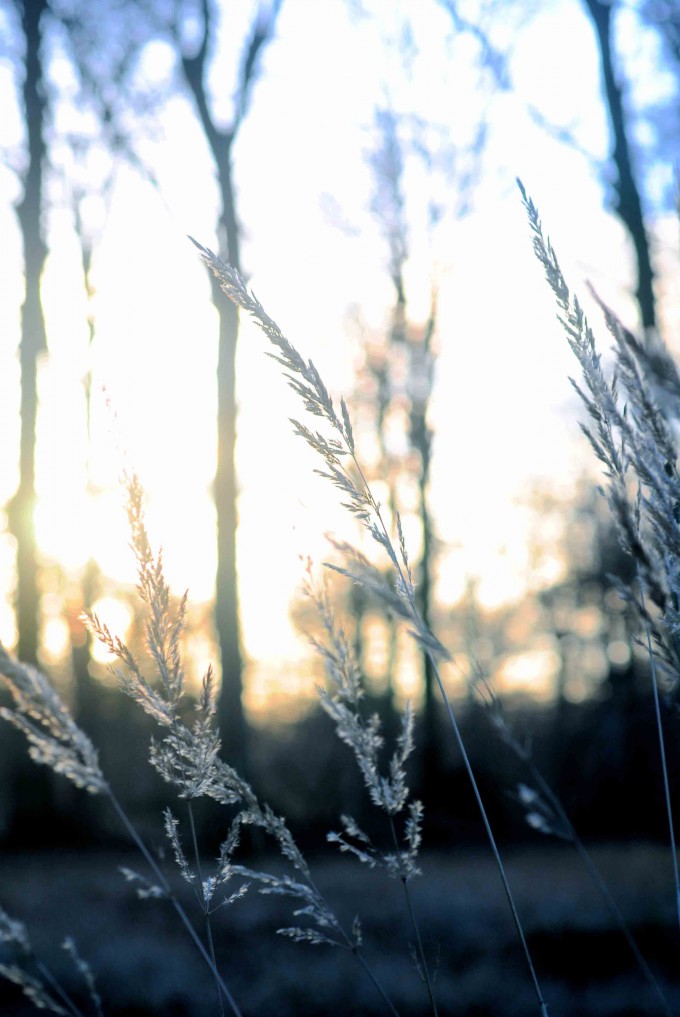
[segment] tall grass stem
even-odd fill
[[[438,1017],[438,1010],[434,993],[434,987],[431,979],[422,941],[419,925],[416,918],[411,897],[408,878],[402,875],[401,880],[411,923],[416,941],[416,948],[423,979],[426,985],[432,1009],[433,1017]],[[400,850],[393,819],[390,815],[390,825],[395,848]]]
[[[641,952],[629,926],[583,842],[573,826],[560,800],[540,772],[532,760],[528,759],[526,761],[535,784],[550,804],[568,832],[572,843],[593,882],[601,894],[610,913],[619,926],[640,968],[651,987],[655,991],[667,1017],[674,1017],[664,994],[653,972]]]
[[[311,361],[307,362],[290,343],[247,286],[238,271],[190,237],[211,271],[218,279],[224,293],[236,304],[249,312],[278,352],[269,355],[284,367],[284,376],[311,415],[325,418],[342,439],[329,442],[321,435],[292,420],[295,430],[324,460],[327,470],[321,474],[342,490],[348,500],[342,503],[361,520],[369,532],[387,552],[397,572],[400,592],[406,595],[408,602],[408,615],[417,628],[415,634],[432,662],[434,673],[480,812],[521,942],[541,1011],[541,1017],[548,1017],[548,1009],[543,997],[505,871],[453,710],[446,694],[431,646],[442,647],[422,619],[417,607],[401,529],[400,534],[401,559],[409,572],[408,580],[404,575],[390,535],[363,471],[357,459],[351,423],[345,402],[341,399],[342,421],[337,415],[331,398],[317,370]],[[357,470],[364,492],[359,492],[341,461],[343,455],[349,455]],[[389,599],[393,608],[400,599],[398,595]],[[378,523],[370,523],[371,512]]]
[[[192,803],[188,800],[187,807],[192,843],[200,886],[203,887],[203,880],[198,841]],[[203,902],[203,896],[201,892],[201,903],[204,909],[206,934],[206,938],[213,967],[213,974],[217,973],[217,966],[209,907]],[[215,978],[220,1017],[225,1017],[222,995],[219,983]]]
[[[394,1017],[402,1017],[392,1002],[378,979],[360,951],[355,947],[351,947],[352,952],[363,967],[366,973]]]
[[[84,1014],[72,999],[66,990],[60,984],[47,965],[36,957],[34,957],[36,967],[42,977],[52,990],[59,998],[66,1007],[70,1010],[74,1017],[84,1017]]]
[[[520,941],[540,1009],[541,1017],[548,1017],[548,1008],[543,996],[538,978],[502,859],[460,730],[449,698],[444,687],[437,661],[433,653],[428,648],[426,652],[432,665],[434,677],[440,692],[455,739],[463,761],[498,870],[511,913]],[[415,623],[422,628],[423,623],[415,601],[411,584],[407,582],[395,554],[393,560],[397,569],[403,589],[407,590]],[[387,541],[391,540],[377,503],[375,511]],[[352,456],[365,488],[370,490],[364,474],[353,452]]]
[[[478,807],[487,836],[500,876],[503,887],[523,951],[540,1009],[541,1017],[548,1017],[549,1012],[540,985],[506,873],[505,869],[469,758],[464,743],[461,733],[448,697],[445,691],[437,663],[430,653],[433,670],[447,713]]]
[[[679,871],[668,772],[665,744],[661,714],[656,664],[652,647],[650,626],[647,618],[644,588],[638,564],[637,574],[641,598],[641,604],[645,626],[647,649],[649,659],[658,738],[664,789],[665,804],[669,829],[669,833],[674,879],[677,919],[680,928],[680,875]]]
[[[118,816],[135,844],[142,854],[162,888],[167,895],[186,930],[209,968],[232,1010],[235,1017],[243,1017],[242,1013],[225,982],[193,926],[183,907],[173,891],[163,873],[121,805],[113,791],[109,787],[108,796]]]

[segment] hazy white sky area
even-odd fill
[[[541,528],[532,504],[538,489],[568,494],[590,458],[577,426],[578,405],[567,378],[575,369],[537,263],[514,179],[520,175],[537,204],[568,276],[583,296],[586,278],[633,325],[630,258],[622,227],[603,210],[603,190],[595,164],[609,152],[608,126],[601,100],[595,41],[579,2],[551,1],[524,26],[514,20],[494,26],[496,39],[516,33],[511,69],[514,92],[489,97],[472,40],[455,36],[447,12],[434,3],[398,3],[286,0],[234,153],[245,267],[258,298],[301,352],[314,360],[334,395],[351,394],[358,355],[358,315],[369,334],[387,324],[391,299],[385,248],[370,212],[371,176],[366,154],[375,143],[375,109],[386,108],[421,118],[441,155],[429,172],[413,158],[407,164],[407,203],[413,231],[407,278],[412,315],[425,315],[432,282],[439,291],[438,359],[431,422],[436,433],[431,498],[439,536],[449,548],[441,564],[440,597],[453,604],[474,576],[482,604],[498,604],[547,576],[531,564]],[[120,581],[134,579],[118,477],[125,460],[137,469],[147,492],[149,532],[163,548],[170,582],[198,602],[210,600],[215,576],[214,517],[210,496],[215,457],[216,319],[204,270],[185,234],[214,247],[217,193],[208,153],[187,100],[177,96],[160,119],[158,136],[140,146],[160,180],[162,195],[124,165],[107,207],[93,199],[91,212],[100,221],[96,247],[95,341],[89,353],[79,257],[66,188],[55,179],[48,219],[51,252],[43,286],[51,355],[41,364],[37,526],[42,554],[76,572],[93,553],[108,576]],[[263,697],[274,675],[292,672],[308,650],[289,622],[288,605],[302,578],[299,556],[327,557],[326,531],[353,536],[333,491],[312,473],[313,455],[292,433],[286,418],[299,412],[258,330],[244,321],[238,354],[240,518],[239,559],[245,649],[253,660],[251,701]],[[22,255],[12,205],[19,195],[15,175],[7,167],[0,171],[0,499],[5,504],[16,486],[19,396],[17,354]],[[459,215],[463,149],[484,115],[489,132],[469,213]],[[230,98],[219,83],[232,80],[233,42],[243,36],[224,21],[212,82],[216,111],[229,118]],[[0,121],[0,141],[11,167],[22,126],[9,114]],[[550,123],[569,126],[583,152],[558,142],[530,114],[534,105]],[[90,367],[94,378],[92,443],[88,451],[84,420],[83,378]],[[164,81],[170,56],[159,44],[148,53],[147,73]],[[9,66],[0,64],[0,110],[12,107]],[[0,575],[11,576],[13,551],[8,537],[0,537]],[[430,234],[424,225],[430,199],[442,207],[442,222]],[[0,612],[0,638],[12,642],[11,611]],[[96,494],[87,494],[86,462]]]

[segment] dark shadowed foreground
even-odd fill
[[[27,853],[1,856],[0,905],[27,924],[37,951],[63,974],[88,1015],[92,1007],[71,975],[60,943],[71,934],[95,972],[106,1015],[205,1017],[219,1014],[211,979],[166,901],[139,901],[117,872],[118,864],[136,865],[136,859],[111,854]],[[565,849],[524,850],[509,856],[509,874],[553,1017],[641,1017],[662,1011],[574,853]],[[493,864],[485,854],[456,852],[423,858],[424,877],[413,882],[413,892],[427,953],[436,966],[440,1017],[524,1017],[538,1012]],[[245,898],[216,913],[215,923],[219,965],[246,1017],[371,1017],[387,1011],[352,956],[338,949],[294,943],[275,935],[276,928],[290,924],[290,910],[283,898],[261,896],[252,888]],[[362,913],[367,956],[404,1017],[417,1017],[428,1012],[426,997],[409,953],[409,932],[398,884],[341,858],[313,865],[320,887],[346,919]],[[663,989],[673,1012],[680,1012],[680,970],[668,851],[653,844],[596,848],[593,855]],[[0,982],[0,1015],[16,1017],[37,1013],[8,982]]]

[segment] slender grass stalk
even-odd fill
[[[83,1012],[49,967],[35,952],[25,925],[12,917],[0,906],[0,943],[9,945],[17,954],[17,959],[27,961],[38,974],[38,979],[22,963],[0,964],[0,974],[17,985],[38,1009],[47,1009],[56,1014],[74,1017],[85,1017]],[[89,965],[81,958],[72,939],[68,936],[62,944],[80,975],[84,978],[89,991],[90,998],[94,1005],[97,1017],[102,1017],[101,1002]]]
[[[560,800],[549,785],[532,760],[528,759],[527,763],[534,783],[549,802],[568,833],[570,840],[582,861],[592,880],[602,896],[610,913],[619,926],[643,974],[656,994],[667,1017],[673,1017],[669,1004],[652,970],[642,954],[629,926],[583,842],[573,826]]]
[[[680,876],[674,827],[664,735],[661,714],[656,662],[652,646],[650,626],[646,614],[644,587],[638,566],[637,574],[644,620],[647,650],[650,667],[657,732],[663,781],[666,812],[669,830],[669,836],[673,869],[676,903],[676,914],[680,927]]]
[[[311,919],[318,927],[278,930],[294,939],[343,946],[355,956],[394,1017],[400,1015],[359,948],[361,940],[358,922],[349,936],[317,890],[306,863],[284,822],[267,804],[260,804],[249,785],[218,755],[219,739],[214,726],[215,703],[212,670],[204,676],[195,725],[187,728],[177,712],[183,692],[183,671],[179,642],[186,612],[186,596],[182,598],[176,617],[171,616],[169,587],[164,577],[161,554],[152,555],[144,524],[141,487],[136,477],[127,477],[133,548],[138,559],[139,592],[151,612],[146,626],[147,644],[161,678],[156,687],[146,680],[134,655],[94,614],[86,618],[92,631],[122,664],[124,670],[111,668],[124,690],[168,733],[161,743],[151,742],[150,760],[164,780],[177,788],[182,798],[209,796],[221,804],[241,807],[220,853],[218,878],[201,881],[202,907],[207,918],[214,887],[239,870],[261,881],[263,892],[292,896],[303,903],[296,913]],[[43,672],[14,660],[0,644],[0,668],[15,701],[15,709],[0,707],[0,715],[26,734],[32,759],[69,778],[76,786],[106,797],[156,880],[155,886],[134,872],[125,872],[126,877],[143,882],[147,895],[167,897],[214,978],[234,1017],[243,1017],[239,1007],[217,967],[210,923],[206,928],[207,949],[161,869],[131,821],[103,773],[94,746],[76,723]],[[231,854],[237,845],[239,829],[244,824],[256,825],[274,837],[280,850],[303,880],[255,872],[231,864]],[[48,1006],[50,997],[44,988],[20,969],[6,969],[2,972]],[[182,872],[194,886],[176,831],[177,822],[167,809],[164,822]],[[19,924],[5,918],[5,938],[25,945],[29,941]],[[199,868],[200,861],[194,816],[190,807],[192,840]],[[243,894],[245,887],[221,903],[230,903]]]
[[[202,893],[199,898],[204,914],[206,938],[214,972],[218,971],[217,966],[209,904],[205,903]],[[194,855],[200,885],[203,887],[203,877],[192,802],[188,800],[187,809]],[[221,1017],[224,1017],[224,1011],[221,988],[217,979],[215,977],[218,1003]]]
[[[95,1017],[104,1017],[102,1005],[102,1000],[97,989],[94,975],[90,966],[79,954],[77,946],[75,942],[71,937],[67,937],[62,943],[62,947],[69,955],[78,972],[81,976],[87,988],[91,1003],[93,1004]]]
[[[400,588],[405,591],[409,604],[412,621],[415,625],[418,635],[430,660],[436,682],[475,798],[486,834],[500,877],[503,888],[523,952],[542,1017],[548,1017],[548,1008],[546,1004],[503,862],[456,717],[442,680],[437,659],[431,645],[438,642],[429,629],[425,627],[416,603],[413,585],[410,578],[405,576],[399,559],[394,549],[378,503],[373,498],[370,488],[352,447],[351,455],[380,526],[385,544],[393,550],[390,556],[399,578]],[[402,559],[407,570],[408,564],[402,542]]]
[[[220,989],[232,1010],[234,1017],[243,1017],[242,1012],[221,975],[190,920],[184,908],[171,887],[164,874],[126,813],[114,792],[110,788],[107,794],[113,807],[126,830],[146,861],[159,884],[168,898],[197,949],[210,969]]]
[[[402,1017],[372,968],[368,963],[355,937],[351,938],[338,920],[337,927],[345,942],[345,946],[357,960],[394,1017]],[[320,892],[314,881],[310,876],[309,881],[310,885],[319,898],[323,900],[323,896]]]
[[[34,956],[34,962],[39,973],[54,993],[75,1017],[84,1017],[83,1012],[77,1005],[66,990],[52,973],[50,969],[45,963]]]
[[[158,680],[156,689],[146,680],[136,659],[120,639],[115,639],[94,614],[83,616],[87,625],[113,655],[123,663],[125,671],[113,671],[125,692],[129,695],[169,731],[167,738],[172,744],[171,753],[174,783],[187,801],[189,823],[198,880],[189,873],[172,816],[166,815],[166,832],[170,838],[183,874],[192,885],[203,913],[212,972],[215,980],[220,1017],[224,1017],[222,986],[218,977],[210,917],[210,901],[203,878],[192,804],[192,799],[201,793],[202,786],[209,775],[218,744],[211,722],[214,716],[214,691],[212,671],[210,667],[203,680],[197,722],[191,733],[180,721],[178,712],[184,689],[184,674],[180,642],[185,625],[187,594],[182,597],[175,615],[171,614],[169,586],[165,578],[161,553],[154,554],[150,545],[143,512],[143,495],[138,478],[133,474],[125,474],[124,481],[127,497],[127,513],[132,537],[131,546],[137,563],[138,593],[149,611],[145,624],[146,645],[155,664]],[[150,756],[152,764],[156,759],[153,744]],[[168,883],[163,882],[163,889],[168,892]]]
[[[438,1011],[434,991],[434,986],[429,971],[429,966],[426,958],[419,926],[414,910],[409,885],[409,877],[403,873],[400,878],[404,893],[409,917],[414,933],[418,960],[423,980],[427,989],[434,1017],[438,1017]],[[399,851],[399,844],[393,819],[391,815],[389,819],[393,842],[397,851]]]
[[[505,868],[463,739],[449,698],[444,687],[433,646],[437,647],[441,653],[443,649],[429,629],[424,625],[417,605],[402,536],[400,531],[401,560],[395,551],[379,505],[373,497],[367,479],[356,456],[353,440],[348,450],[360,478],[366,503],[370,506],[380,528],[379,541],[387,550],[398,576],[398,588],[408,603],[410,620],[416,627],[415,637],[421,642],[430,660],[434,677],[444,704],[449,722],[469,780],[501,881],[525,958],[542,1017],[548,1017],[548,1008],[543,996],[540,984],[506,872]],[[357,578],[355,574],[336,569],[352,578]],[[408,574],[404,575],[404,567]]]
[[[522,793],[518,798],[531,813],[526,817],[530,825],[542,833],[555,836],[572,844],[582,861],[590,877],[603,898],[610,913],[620,928],[644,976],[656,994],[667,1017],[673,1017],[668,1002],[654,974],[642,954],[628,924],[570,819],[561,801],[546,780],[534,761],[529,744],[520,742],[504,715],[501,702],[481,674],[479,669],[480,682],[484,695],[477,686],[477,693],[484,707],[488,711],[491,723],[504,743],[528,770],[533,786],[538,789],[538,795],[532,791],[529,799]],[[537,816],[537,807],[541,810]]]
[[[16,985],[37,1009],[47,1010],[62,1017],[85,1017],[85,1015],[51,971],[32,951],[25,955],[24,962],[29,958],[32,963],[32,967],[39,977],[31,973],[19,963],[8,964],[0,963],[0,975]]]
[[[351,947],[351,951],[361,965],[374,986],[381,996],[383,1000],[394,1017],[400,1017],[400,1014],[392,1002],[371,968],[366,961],[362,953],[355,947]]]
[[[212,929],[209,903],[205,901],[203,890],[203,879],[201,861],[192,802],[189,798],[187,802],[187,809],[193,852],[201,891],[195,893],[204,914],[206,939],[211,959],[217,994],[220,1017],[224,1017],[224,1010],[221,986],[217,977],[217,966]],[[180,748],[180,737],[177,728],[176,718],[173,718],[173,732],[177,748],[177,757],[180,762],[183,782],[187,785],[189,783]]]
[[[128,495],[128,516],[132,532],[132,547],[138,562],[139,593],[149,608],[146,635],[147,644],[156,665],[159,680],[155,689],[145,678],[135,657],[93,614],[87,618],[90,626],[107,648],[123,663],[124,670],[113,670],[124,688],[168,733],[160,745],[152,744],[151,761],[163,778],[177,789],[181,798],[188,799],[190,828],[199,881],[189,870],[172,814],[165,810],[166,829],[182,874],[197,892],[206,922],[206,938],[215,973],[217,971],[210,917],[210,905],[215,885],[238,871],[263,883],[262,892],[286,894],[301,899],[305,906],[299,910],[317,923],[317,930],[295,928],[284,931],[295,938],[344,945],[360,958],[365,969],[369,967],[358,949],[359,943],[348,935],[314,884],[309,868],[281,817],[277,817],[268,805],[260,803],[249,784],[218,757],[220,741],[215,726],[215,704],[213,674],[210,667],[203,680],[196,722],[191,729],[180,720],[179,707],[184,685],[180,638],[184,626],[187,598],[183,596],[174,621],[170,616],[170,590],[165,578],[161,554],[152,553],[144,519],[143,494],[138,478],[133,474],[124,479]],[[220,862],[217,879],[203,882],[199,850],[191,800],[206,795],[225,805],[237,805],[240,809],[220,853]],[[231,864],[231,856],[237,845],[242,824],[256,825],[274,837],[281,852],[304,881],[278,877]],[[386,1000],[388,996],[372,972],[372,980]],[[339,942],[323,933],[330,928],[340,936]],[[243,894],[244,888],[226,902]]]
[[[408,800],[410,793],[406,783],[405,764],[413,749],[413,715],[409,704],[405,708],[396,745],[384,772],[379,763],[379,753],[384,743],[377,716],[365,719],[360,709],[360,703],[365,694],[363,676],[351,644],[342,628],[336,622],[326,583],[318,590],[312,580],[312,563],[308,558],[304,591],[314,604],[328,639],[324,643],[310,635],[310,642],[325,663],[330,688],[318,690],[322,707],[335,724],[337,737],[351,748],[373,806],[386,813],[395,849],[394,854],[381,851],[373,845],[370,838],[350,816],[342,816],[343,834],[332,833],[327,836],[328,841],[339,845],[341,851],[350,852],[363,863],[384,868],[390,877],[400,879],[405,890],[409,915],[420,949],[420,960],[416,959],[420,974],[428,989],[435,1017],[436,1007],[420,935],[411,903],[407,884],[410,877],[419,873],[415,863],[420,844],[422,803]],[[408,810],[404,831],[404,848],[397,837],[394,816]]]
[[[303,402],[307,411],[326,420],[341,437],[329,439],[292,419],[295,430],[324,460],[326,469],[319,472],[336,486],[348,500],[343,503],[362,523],[373,538],[387,553],[397,573],[396,590],[389,588],[366,559],[348,547],[343,547],[354,561],[354,571],[333,566],[339,573],[374,590],[399,615],[414,625],[413,634],[432,662],[434,676],[445,706],[450,725],[475,797],[527,964],[542,1017],[547,1017],[548,1012],[504,867],[463,740],[437,665],[437,656],[449,657],[439,641],[425,625],[418,610],[400,522],[398,518],[400,554],[396,552],[380,510],[357,459],[351,423],[345,402],[341,400],[341,419],[337,414],[331,398],[314,364],[303,359],[271,318],[234,268],[190,238],[227,296],[236,304],[250,313],[278,352],[269,354],[283,366],[287,381]],[[354,466],[361,482],[358,487],[342,461],[347,455]]]
[[[619,926],[635,958],[645,977],[656,994],[665,1014],[669,1017],[674,1017],[673,1012],[652,970],[642,954],[636,941],[626,921],[586,848],[581,839],[577,835],[572,842],[591,878],[600,891],[607,907]]]
[[[496,865],[498,869],[505,894],[522,948],[540,1009],[541,1017],[548,1017],[548,1006],[544,999],[528,945],[502,860],[465,746],[449,699],[445,692],[437,663],[432,660],[435,679],[440,690],[451,726],[468,775]]]
[[[519,939],[540,1009],[542,1017],[548,1017],[548,1010],[529,948],[504,865],[464,742],[462,735],[449,698],[443,684],[436,656],[428,644],[431,640],[432,635],[429,630],[423,631],[424,627],[416,602],[412,582],[406,580],[399,560],[393,549],[392,560],[398,574],[401,586],[407,594],[413,622],[420,631],[425,650],[430,660],[436,682],[475,798],[486,834],[501,880],[502,885]],[[369,494],[385,540],[391,545],[391,540],[378,504],[373,500],[367,481],[353,451],[352,456],[365,489]]]
[[[650,666],[675,885],[675,907],[680,927],[680,883],[660,703],[655,655],[652,646],[652,620],[646,606],[647,593],[661,617],[654,627],[657,654],[672,676],[676,699],[680,690],[680,485],[677,441],[671,422],[678,414],[680,372],[660,339],[647,338],[640,343],[593,292],[614,340],[615,372],[611,382],[605,377],[593,333],[577,299],[571,293],[549,239],[545,236],[537,208],[518,179],[519,187],[533,236],[533,248],[556,298],[559,320],[579,364],[585,389],[571,380],[590,417],[590,423],[580,425],[595,454],[605,468],[608,485],[603,490],[616,525],[620,543],[635,564],[640,596],[624,592],[643,620]],[[639,491],[635,500],[630,498],[628,481],[633,474]],[[625,388],[626,402],[621,406],[619,387]]]

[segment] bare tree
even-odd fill
[[[219,722],[228,756],[244,773],[247,759],[247,730],[242,699],[242,658],[240,640],[238,590],[236,566],[237,488],[234,453],[236,438],[236,381],[235,358],[239,326],[238,309],[225,295],[211,275],[213,301],[219,313],[218,394],[218,447],[214,494],[217,514],[217,569],[215,614],[222,671],[222,683],[218,707]],[[229,127],[220,127],[211,109],[207,88],[208,60],[215,30],[215,13],[208,0],[201,0],[202,30],[195,54],[182,56],[182,69],[193,98],[215,165],[221,205],[218,222],[219,250],[238,271],[242,270],[239,225],[233,173],[233,149],[248,110],[261,52],[273,35],[282,0],[277,0],[268,11],[257,16],[244,50],[236,86],[233,117]]]
[[[613,32],[617,10],[623,6],[616,0],[583,0],[584,9],[594,28],[601,68],[604,104],[611,124],[612,136],[611,155],[608,162],[614,171],[612,207],[623,224],[634,246],[636,270],[636,296],[641,322],[645,330],[656,330],[657,324],[653,269],[649,238],[644,216],[641,175],[631,144],[632,132],[631,116],[625,100],[626,86],[621,63],[615,50]],[[483,9],[484,15],[473,21],[465,17],[457,0],[439,0],[440,4],[448,13],[456,31],[470,35],[478,45],[481,59],[488,70],[498,92],[508,92],[514,89],[512,73],[512,42],[500,48],[493,40],[493,11],[498,16],[508,16],[508,7],[491,0]],[[605,169],[579,142],[570,126],[552,123],[540,103],[529,100],[526,104],[526,112],[538,126],[556,140],[577,150],[605,176]],[[648,21],[652,22],[654,11],[658,19],[658,28],[666,33],[671,50],[678,31],[676,15],[667,11],[674,6],[671,0],[648,0]],[[512,14],[525,22],[540,16],[540,6],[527,2],[515,7]]]
[[[17,586],[16,601],[19,657],[26,662],[37,663],[39,623],[39,602],[36,543],[33,518],[35,502],[35,445],[38,402],[37,389],[37,367],[39,359],[46,350],[46,332],[40,289],[47,253],[44,229],[44,174],[46,155],[45,128],[47,103],[46,99],[42,47],[44,16],[48,9],[47,0],[22,0],[19,6],[25,49],[23,93],[24,119],[26,131],[26,163],[22,176],[23,194],[16,208],[24,249],[25,292],[21,318],[20,360],[21,372],[21,419],[19,485],[8,508],[9,527],[17,542]]]
[[[635,174],[629,138],[629,129],[625,112],[623,90],[615,65],[615,56],[612,37],[612,15],[616,5],[602,0],[584,0],[584,4],[594,27],[600,56],[604,98],[611,123],[613,142],[611,158],[616,172],[614,209],[626,228],[634,245],[637,277],[636,297],[639,307],[642,325],[646,331],[656,329],[657,323],[656,306],[653,285],[654,277],[648,236],[644,220],[641,197]]]
[[[404,488],[413,486],[417,491],[416,508],[408,510],[418,518],[421,536],[416,589],[419,610],[429,626],[432,622],[433,576],[436,541],[429,501],[432,437],[428,416],[434,376],[433,340],[436,329],[436,297],[433,289],[429,317],[423,324],[416,324],[410,319],[405,272],[411,246],[404,177],[406,158],[413,155],[413,147],[403,136],[403,124],[392,110],[381,110],[376,117],[377,143],[370,156],[373,180],[372,214],[382,236],[387,252],[387,268],[394,292],[388,327],[381,338],[367,344],[358,395],[364,425],[374,436],[379,455],[371,473],[387,485],[387,504],[393,519],[399,514],[405,517]],[[424,697],[422,741],[426,768],[430,773],[437,765],[437,716],[436,685],[431,660],[423,653],[422,668]],[[388,649],[385,670],[386,712],[389,719],[393,702],[395,673],[399,667],[396,626],[393,620],[387,633]],[[405,439],[403,449],[392,449],[389,434],[395,416],[399,416],[399,428]],[[367,610],[368,604],[358,603],[359,612]],[[420,157],[426,153],[421,146]]]
[[[241,271],[241,236],[233,171],[234,146],[247,116],[263,50],[273,37],[282,0],[260,7],[244,43],[234,86],[232,119],[225,127],[214,112],[214,98],[207,82],[216,44],[218,8],[211,0],[201,0],[191,8],[191,33],[187,32],[185,5],[165,5],[159,0],[147,0],[143,4],[124,0],[115,5],[83,5],[77,0],[58,0],[63,5],[62,20],[67,29],[84,96],[96,115],[103,142],[110,151],[137,168],[155,187],[161,187],[140,145],[141,139],[156,131],[159,115],[168,97],[167,87],[140,81],[137,72],[140,59],[148,43],[160,39],[174,50],[179,77],[171,87],[187,89],[212,157],[219,194],[217,230],[220,253]],[[217,520],[217,564],[215,620],[221,662],[222,680],[218,709],[220,727],[227,755],[238,767],[245,767],[247,756],[247,728],[242,699],[242,662],[236,564],[237,486],[234,458],[236,434],[236,379],[235,360],[238,332],[238,312],[211,278],[212,294],[219,318],[217,386],[217,412],[218,446],[214,490]]]
[[[21,112],[25,133],[24,151],[18,175],[22,193],[15,209],[23,246],[24,286],[19,350],[20,372],[20,434],[18,486],[7,507],[8,527],[16,541],[16,561],[17,579],[15,606],[18,635],[17,652],[23,661],[34,664],[38,662],[40,623],[40,600],[38,558],[34,525],[34,512],[36,500],[35,457],[38,404],[38,369],[40,360],[47,350],[46,330],[41,295],[41,287],[47,254],[45,230],[47,157],[46,130],[48,114],[44,43],[49,6],[48,0],[16,0],[11,4],[20,32],[19,45],[23,46],[23,79],[21,91]],[[34,822],[36,813],[46,817],[52,805],[52,785],[48,775],[37,775],[26,767],[23,754],[18,755],[11,735],[6,740],[10,767],[3,779],[8,789],[9,827],[28,831]]]

